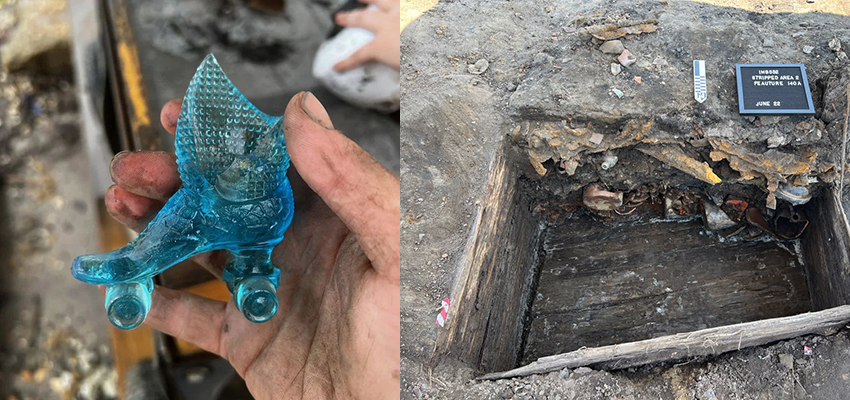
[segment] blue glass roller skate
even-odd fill
[[[286,149],[281,117],[272,117],[260,111],[242,95],[223,72],[213,55],[208,55],[198,68],[185,95],[176,129],[176,150],[178,169],[183,185],[169,200],[151,222],[132,242],[114,252],[76,257],[71,271],[75,278],[86,283],[107,286],[105,306],[110,321],[118,328],[132,329],[144,322],[150,307],[154,276],[196,254],[222,249],[229,250],[233,257],[225,267],[223,276],[238,308],[250,322],[265,322],[274,315],[278,306],[276,292],[281,272],[270,262],[271,251],[281,240],[293,217],[294,204],[291,186],[286,174],[290,161]]]

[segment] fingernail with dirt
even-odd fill
[[[116,169],[120,164],[121,159],[132,152],[124,150],[114,155],[110,163],[109,169],[114,181],[114,177],[115,175]]]
[[[305,92],[302,98],[302,108],[307,115],[315,122],[327,129],[334,129],[329,116],[323,106],[313,94],[309,92]]]

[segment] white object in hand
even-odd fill
[[[398,71],[384,64],[373,62],[342,72],[334,71],[333,66],[338,62],[347,58],[374,39],[374,33],[361,28],[345,28],[332,38],[324,42],[319,48],[313,63],[313,75],[337,96],[348,102],[361,107],[372,109],[387,113],[397,111],[400,104],[400,75]]]

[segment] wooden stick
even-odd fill
[[[610,370],[691,357],[714,355],[813,333],[822,333],[831,329],[838,328],[850,321],[850,304],[819,311],[790,316],[724,326],[640,341],[594,348],[588,348],[541,358],[531,364],[508,371],[487,374],[478,378],[480,380],[495,380],[550,372],[566,368],[574,368],[591,365]]]

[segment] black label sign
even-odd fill
[[[814,107],[804,65],[800,64],[736,64],[739,110],[740,114],[756,115],[761,114],[814,114]]]

